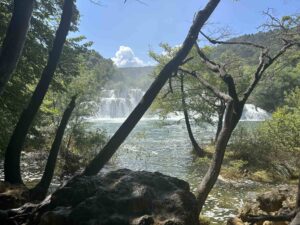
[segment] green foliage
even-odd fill
[[[274,112],[276,108],[283,105],[285,93],[290,91],[300,85],[299,66],[300,59],[299,51],[296,49],[291,50],[276,62],[266,72],[253,94],[250,98],[250,102],[270,112]],[[259,56],[260,52],[256,49],[249,46],[237,45],[217,45],[212,52],[211,57],[215,60],[226,63],[228,62],[242,62],[242,66],[235,67],[241,69],[238,72],[244,80],[235,83],[243,85],[249,83],[249,74],[253,74],[255,69],[258,64]],[[255,34],[249,34],[227,40],[229,41],[244,42],[249,42],[268,47],[271,53],[272,54],[280,50],[282,43],[282,34],[277,30],[272,30],[268,32],[259,32]],[[299,19],[298,17],[292,17],[288,16],[282,18],[285,27],[291,29],[298,23]],[[239,91],[245,90],[243,86]]]
[[[69,149],[65,149],[68,150],[72,150],[73,153],[83,156],[81,158],[81,162],[85,164],[85,163],[89,161],[96,155],[106,142],[107,141],[107,137],[106,133],[98,129],[94,131],[88,130],[88,123],[80,123],[70,131],[69,129],[69,134],[67,131],[68,141],[70,143],[66,143]]]
[[[267,47],[271,49],[272,52],[276,52],[280,50],[281,42],[281,36],[277,34],[279,33],[279,32],[275,30],[267,32],[260,32],[253,34],[248,34],[237,37],[232,38],[227,41],[242,42],[249,42],[262,45]],[[214,59],[218,59],[220,55],[221,55],[225,52],[233,52],[239,57],[247,61],[249,65],[257,65],[258,61],[258,58],[260,53],[254,48],[249,46],[243,45],[220,45],[215,48],[215,50],[212,55]]]
[[[209,218],[205,216],[201,216],[203,215],[199,216],[199,221],[201,225],[210,225],[211,223],[211,222],[210,218]]]
[[[22,56],[14,73],[4,92],[0,99],[0,115],[1,117],[0,126],[3,127],[0,137],[0,154],[3,153],[13,129],[24,107],[26,106],[46,64],[49,50],[50,50],[55,35],[55,31],[58,25],[61,11],[62,1],[60,0],[51,1],[47,0],[38,0],[35,5],[32,19],[30,29],[28,33]],[[64,48],[63,54],[54,80],[52,84],[52,89],[58,91],[61,87],[59,79],[60,77],[67,81],[71,76],[75,76],[79,73],[77,71],[78,59],[77,55],[84,51],[87,46],[79,45],[80,40],[69,39]],[[1,12],[0,29],[0,41],[4,39],[9,21],[11,16],[12,8],[12,1],[5,0],[0,3]],[[46,106],[50,103],[46,100],[45,104],[37,117],[31,130],[29,136],[42,137],[37,127],[44,123],[43,117],[51,112]],[[75,13],[72,26],[73,31],[77,30],[78,13]]]
[[[266,75],[260,84],[255,91],[251,99],[254,104],[266,110],[271,112],[275,111],[277,107],[283,106],[286,93],[289,92],[299,86],[300,86],[300,54],[298,50],[293,50],[287,54],[276,63]]]
[[[186,100],[186,107],[190,115],[190,119],[193,119],[198,125],[205,123],[213,124],[216,122],[212,119],[216,115],[216,111],[218,107],[218,98],[213,95],[210,91],[203,87],[201,83],[194,77],[184,73],[184,93]],[[182,98],[180,76],[175,76],[165,86],[162,90],[152,106],[152,110],[158,113],[163,119],[170,113],[174,113],[176,114],[182,111]],[[201,71],[201,75],[211,83],[217,86],[221,89],[224,89],[225,87],[218,77],[211,73],[204,64],[199,61],[196,50],[194,47],[188,57],[192,59],[182,67],[191,71],[198,70],[196,71]],[[167,44],[160,44],[164,52],[163,54],[157,54],[153,52],[149,53],[151,57],[159,63],[154,72],[154,76],[156,76],[158,72],[176,53],[179,48],[177,47],[172,48]],[[204,50],[207,54],[210,54],[212,50],[209,46],[202,50]]]
[[[234,154],[234,158],[247,161],[250,168],[263,169],[276,172],[280,176],[292,177],[295,175],[295,171],[300,165],[300,131],[300,88],[297,88],[285,97],[284,106],[280,107],[273,113],[272,118],[262,123],[255,128],[250,129],[240,128],[235,131],[230,148]]]
[[[296,88],[295,90],[288,95],[286,97],[284,106],[277,109],[273,114],[271,120],[267,121],[262,125],[260,129],[265,134],[269,134],[265,138],[273,147],[275,151],[279,151],[300,153],[300,92],[300,88]]]
[[[101,90],[111,74],[114,73],[114,68],[111,60],[106,60],[96,52],[90,49],[92,43],[86,41],[83,36],[69,38],[65,44],[62,55],[52,83],[27,137],[26,146],[26,150],[31,150],[49,149],[52,143],[55,133],[63,112],[71,97],[77,95],[77,104],[66,132],[69,134],[75,125],[81,128],[82,132],[87,130],[83,124],[84,118],[92,116],[96,112]],[[27,104],[47,62],[48,53],[51,48],[62,10],[63,1],[59,0],[52,1],[48,0],[37,0],[35,6],[31,23],[23,53],[17,68],[4,93],[0,98],[0,126],[3,127],[0,137],[0,156],[4,152],[11,134],[23,109]],[[10,18],[12,10],[11,1],[5,0],[0,2],[0,32],[0,40],[3,40]],[[79,13],[75,9],[71,31],[77,31],[78,27]],[[87,139],[94,139],[97,135],[102,137],[98,131],[94,133],[90,132],[80,138]],[[84,153],[86,153],[93,148],[90,141],[83,141],[87,146]],[[70,149],[71,150],[83,152],[83,146],[79,147],[74,144]],[[71,138],[73,144],[78,136],[78,135]]]
[[[245,169],[248,162],[247,161],[239,160],[230,160],[228,165],[225,165],[222,169],[221,173],[225,178],[227,177],[231,179],[233,178],[240,179],[243,174],[243,170]]]

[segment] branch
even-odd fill
[[[221,41],[213,39],[208,36],[201,31],[200,30],[200,34],[202,34],[210,43],[215,44],[220,44],[237,45],[242,45],[249,46],[261,49],[265,49],[266,47],[261,45],[249,42],[241,41]]]
[[[221,65],[220,65],[213,61],[208,58],[201,50],[198,44],[197,43],[195,44],[196,48],[198,54],[202,60],[212,72],[221,74],[223,71],[219,70],[221,69]]]
[[[267,23],[260,26],[260,27],[265,28],[263,27],[270,29],[277,29],[277,30],[279,29],[285,32],[287,32],[288,28],[286,27],[281,19],[277,18],[274,16],[272,14],[269,9],[268,10],[263,12],[264,15],[268,17],[269,17],[270,21]]]
[[[187,63],[192,60],[193,60],[194,57],[190,57],[186,59],[182,62],[181,66]]]
[[[217,101],[214,102],[208,99],[207,99],[202,95],[200,95],[200,98],[204,101],[209,105],[215,109],[219,108],[219,105],[215,103]],[[219,100],[221,99],[217,97]]]
[[[262,50],[259,59],[259,64],[257,68],[255,74],[254,72],[254,77],[252,82],[244,93],[244,96],[242,102],[245,103],[253,91],[255,87],[256,87],[262,76],[266,70],[268,68],[282,55],[291,47],[297,43],[287,43],[286,45],[282,47],[280,51],[272,58],[269,56],[268,55],[268,49]],[[267,62],[266,60],[267,58]]]
[[[203,61],[209,68],[212,71],[218,74],[226,84],[228,88],[229,95],[235,102],[239,102],[239,100],[236,89],[233,77],[229,74],[226,72],[225,67],[209,59],[201,50],[198,44],[196,42],[195,46],[196,45],[197,52],[200,57]]]
[[[269,64],[271,64],[267,66],[269,66],[282,55],[290,48],[295,45],[298,45],[298,43],[294,42],[296,43],[292,42],[288,42],[290,43],[286,43],[282,48],[274,57],[270,59]]]
[[[170,93],[171,95],[171,91],[169,89],[161,98],[161,99],[165,99]]]
[[[226,94],[217,89],[216,87],[212,85],[207,81],[200,76],[195,72],[191,72],[187,70],[180,68],[179,69],[179,70],[196,78],[197,78],[202,85],[213,93],[214,93],[215,96],[226,101],[232,100],[232,98]]]

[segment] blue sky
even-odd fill
[[[150,49],[160,53],[159,43],[168,43],[173,46],[180,44],[184,39],[191,24],[195,13],[205,5],[208,0],[143,0],[147,5],[141,4],[134,0],[128,0],[125,5],[123,0],[101,0],[102,6],[95,5],[88,0],[77,0],[77,4],[81,14],[80,30],[80,34],[85,35],[89,41],[93,41],[95,49],[102,55],[107,58],[112,58],[118,66],[139,66],[151,64],[151,59],[147,56]],[[266,19],[262,12],[270,9],[278,17],[285,15],[295,14],[300,12],[300,0],[221,0],[220,4],[210,19],[205,29],[212,31],[217,28],[227,27],[235,35],[253,33],[257,32],[257,29]]]

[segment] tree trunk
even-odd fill
[[[218,118],[217,129],[214,142],[216,143],[219,135],[222,129],[223,124],[223,120],[226,107],[223,101],[222,101],[221,105],[218,111]]]
[[[234,129],[239,121],[242,114],[243,105],[236,106],[233,101],[228,102],[226,106],[225,115],[223,126],[218,137],[215,148],[215,152],[210,166],[208,170],[197,189],[196,196],[198,201],[198,205],[199,213],[200,214],[207,198],[210,192],[217,180],[220,172],[225,152],[228,142]]]
[[[2,95],[5,86],[10,78],[16,67],[19,59],[22,53],[22,52],[29,26],[31,17],[33,10],[34,0],[14,0],[14,7],[12,17],[8,26],[5,38],[2,44],[0,55],[0,95]]]
[[[198,144],[194,137],[191,127],[189,119],[189,117],[186,102],[185,98],[184,85],[184,78],[182,74],[181,74],[180,78],[181,86],[181,93],[182,107],[184,115],[186,126],[190,140],[192,144],[193,148],[195,154],[200,157],[204,157],[205,154],[204,151]]]
[[[63,11],[60,24],[55,37],[53,45],[52,50],[49,54],[48,62],[43,72],[40,80],[26,109],[22,113],[20,118],[16,126],[5,153],[5,161],[4,165],[5,181],[15,184],[21,184],[22,180],[20,170],[20,157],[22,148],[27,134],[31,124],[45,96],[51,82],[57,66],[68,32],[70,28],[73,11],[74,4],[74,0],[65,0]]]
[[[172,73],[176,72],[178,68],[182,63],[189,53],[193,46],[197,40],[199,32],[204,24],[208,19],[221,0],[210,0],[209,2],[203,10],[199,11],[181,48],[177,53],[173,59],[172,59],[166,64],[157,77],[145,94],[142,99],[129,116],[104,147],[100,152],[88,165],[83,173],[85,175],[93,175],[97,174],[110,159],[133,129],[150,106],[159,92],[162,88]]]
[[[66,127],[73,111],[76,105],[76,100],[77,96],[73,96],[71,101],[70,102],[63,115],[55,136],[55,138],[51,148],[45,168],[43,175],[39,183],[31,190],[30,191],[30,199],[33,200],[42,200],[46,197],[54,172],[58,154],[60,149],[61,144]]]

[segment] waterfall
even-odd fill
[[[128,116],[139,102],[145,93],[140,89],[130,89],[128,90],[103,90],[101,94],[102,96],[99,108],[99,111],[97,116],[101,118],[123,118]]]
[[[124,118],[128,116],[139,102],[145,93],[140,89],[125,89],[123,90],[103,90],[100,96],[102,96],[97,117],[100,118],[107,119],[120,118]],[[245,104],[244,109],[241,120],[246,121],[261,121],[265,120],[270,117],[270,114],[264,110],[252,104]],[[183,114],[179,112],[175,115],[170,113],[169,119],[179,120],[183,118]],[[159,118],[155,117],[157,119]]]
[[[268,119],[270,116],[270,114],[266,111],[252,104],[245,104],[243,112],[241,119],[241,120],[246,121],[262,121]]]

